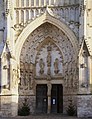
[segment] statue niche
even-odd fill
[[[59,62],[58,58],[56,58],[54,64],[54,73],[57,74],[59,73]]]
[[[39,73],[41,74],[45,74],[44,73],[45,62],[44,64],[42,57],[39,62],[40,69]]]

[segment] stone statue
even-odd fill
[[[48,52],[47,59],[47,66],[50,67],[51,67],[51,54],[52,53]]]
[[[44,64],[42,57],[39,62],[40,69],[39,73],[40,71],[40,74],[43,74],[44,72],[45,62]]]
[[[54,70],[55,74],[58,74],[59,70],[59,62],[58,58],[56,58],[54,64]]]
[[[18,73],[16,69],[13,69],[13,74],[12,85],[13,89],[14,88],[18,85],[18,80],[19,82],[18,77]]]

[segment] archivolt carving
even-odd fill
[[[70,41],[66,35],[60,30],[56,27],[48,23],[46,23],[37,28],[27,39],[23,46],[21,53],[20,60],[23,62],[28,62],[28,63],[32,62],[37,70],[36,69],[35,75],[40,76],[39,72],[41,68],[39,65],[39,62],[42,57],[44,64],[44,75],[47,75],[47,69],[51,71],[51,75],[56,75],[55,71],[54,71],[55,69],[59,70],[57,74],[63,74],[64,79],[65,79],[64,81],[67,87],[69,83],[66,83],[69,81],[71,86],[71,83],[72,81],[74,85],[77,79],[75,78],[76,72],[77,71],[74,71],[75,66],[77,69],[77,57],[72,45]],[[47,54],[51,55],[51,62],[53,63],[49,63],[52,65],[48,65],[51,67],[49,68],[47,68]],[[59,62],[59,65],[55,66],[54,65],[55,59],[58,58]],[[47,47],[49,46],[49,42],[52,49],[48,54],[48,52]],[[55,52],[57,57],[55,57],[54,54],[55,54]],[[72,80],[71,78],[70,74],[71,76],[72,74]],[[54,60],[53,57],[53,55],[54,56]],[[61,66],[61,67],[58,66],[62,65]],[[48,39],[50,40],[45,40]],[[68,80],[67,78],[68,76]],[[58,68],[55,68],[56,67]]]

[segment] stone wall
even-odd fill
[[[12,116],[17,116],[17,110],[18,110],[17,96],[13,96],[13,95],[3,95],[1,96],[1,113],[0,113],[0,116],[2,116],[2,117],[12,117]],[[14,98],[14,100],[13,99]],[[12,101],[13,100],[13,101]],[[14,101],[15,100],[15,101]]]
[[[92,95],[87,94],[89,95],[87,95],[83,94],[85,95],[80,94],[82,95],[78,95],[77,109],[78,114],[77,112],[78,117],[92,117]]]
[[[19,86],[19,102],[18,101],[18,94],[15,94],[15,92],[18,92],[18,81],[16,86],[16,80],[20,77],[18,76],[17,75],[17,65],[19,65],[16,60],[15,52],[16,42],[18,38],[20,38],[19,41],[22,37],[18,37],[25,29],[29,24],[34,22],[38,17],[40,18],[45,13],[49,13],[50,16],[55,19],[62,22],[67,28],[64,30],[62,26],[61,26],[64,31],[66,31],[69,26],[70,30],[71,28],[70,32],[74,32],[75,36],[77,36],[73,38],[78,39],[79,43],[80,52],[83,50],[84,42],[85,41],[86,50],[88,51],[89,55],[89,57],[92,56],[92,35],[92,9],[91,11],[92,5],[92,1],[90,0],[43,0],[43,2],[36,0],[32,0],[32,2],[29,1],[31,0],[23,0],[21,3],[21,0],[6,0],[7,2],[3,1],[5,0],[0,0],[0,55],[1,61],[0,74],[1,72],[0,79],[1,92],[0,101],[1,104],[0,109],[0,114],[3,116],[16,116],[17,114],[18,106],[17,108],[18,102],[20,107],[22,106],[21,102],[26,98],[24,97],[28,98],[31,111],[31,113],[35,112],[35,109],[36,97],[34,93],[30,94],[29,92],[31,91],[35,91],[34,89],[36,82],[38,83],[35,77],[40,75],[35,75],[38,73],[41,67],[40,67],[38,71],[38,67],[35,68],[34,71],[35,76],[32,76],[32,72],[28,72],[27,65],[32,64],[34,68],[41,57],[40,53],[44,54],[45,49],[47,46],[41,49],[41,44],[43,44],[43,40],[49,37],[53,43],[57,46],[56,49],[57,51],[55,55],[55,57],[57,53],[64,57],[60,59],[64,60],[62,64],[63,72],[61,70],[62,76],[60,76],[57,82],[57,76],[52,79],[54,80],[49,83],[58,83],[56,82],[63,84],[64,88],[64,113],[69,103],[68,99],[72,98],[73,100],[74,105],[76,106],[76,102],[78,103],[77,108],[78,116],[81,117],[91,117],[92,115],[92,96],[90,95],[78,95],[78,101],[76,97],[77,91],[79,85],[83,79],[84,73],[82,72],[78,71],[77,65],[78,61],[78,53],[76,56],[76,51],[79,51],[79,49],[73,47],[75,42],[71,42],[72,40],[67,37],[67,35],[58,28],[53,25],[49,23],[44,24],[42,25],[32,32],[26,40],[21,51],[20,57],[20,61],[22,61],[26,67],[26,69],[24,66],[26,77],[27,81],[27,85],[21,83],[21,86]],[[92,73],[91,69],[92,65],[92,57],[91,58],[91,64],[89,61],[90,67],[86,67],[90,70],[86,76],[86,74],[85,73],[85,77],[87,76],[88,86],[92,83]],[[44,80],[39,82],[45,83],[43,82],[48,83],[47,79],[51,80],[51,77],[48,77]],[[3,55],[4,53],[8,53],[9,57],[7,57],[4,59]],[[16,63],[8,61],[8,59],[13,59]],[[29,76],[32,81],[29,86],[29,80]],[[25,95],[23,94],[27,92],[27,90],[30,95]],[[20,80],[23,78],[21,72],[20,70],[20,75],[21,75]],[[81,94],[83,94],[83,90],[80,90]],[[10,67],[7,67],[9,62]],[[43,51],[38,52],[39,49]],[[20,69],[18,69],[18,70],[22,69],[20,64]],[[78,75],[78,72],[82,73]],[[86,86],[84,85],[80,85],[84,87]],[[79,60],[80,58],[80,53],[79,54]],[[91,91],[87,92],[89,91],[86,92],[87,94]],[[80,67],[80,61],[79,63],[79,67]],[[82,67],[84,65],[82,64],[81,64]],[[60,67],[59,71],[62,68]],[[8,74],[9,72],[9,76],[8,78]],[[4,90],[8,90],[8,92],[6,91]],[[54,74],[55,76],[55,73],[51,73]],[[31,31],[31,26],[30,29]]]

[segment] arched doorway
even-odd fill
[[[71,42],[65,33],[57,27],[49,23],[44,23],[32,32],[28,37],[24,43],[21,51],[20,60],[20,75],[21,79],[19,89],[19,106],[23,105],[22,104],[21,102],[26,98],[28,99],[29,104],[31,113],[38,113],[38,109],[41,113],[43,111],[47,113],[55,112],[56,113],[61,112],[59,113],[65,112],[66,108],[68,104],[68,100],[71,96],[74,100],[76,100],[77,86],[77,80],[78,80],[76,76],[77,66],[77,59],[76,52]],[[42,101],[41,102],[41,106],[39,106],[39,100],[44,100]],[[73,90],[75,95],[70,96]],[[59,92],[63,92],[60,95]],[[42,93],[45,92],[45,95]],[[41,93],[42,95],[39,94]]]

